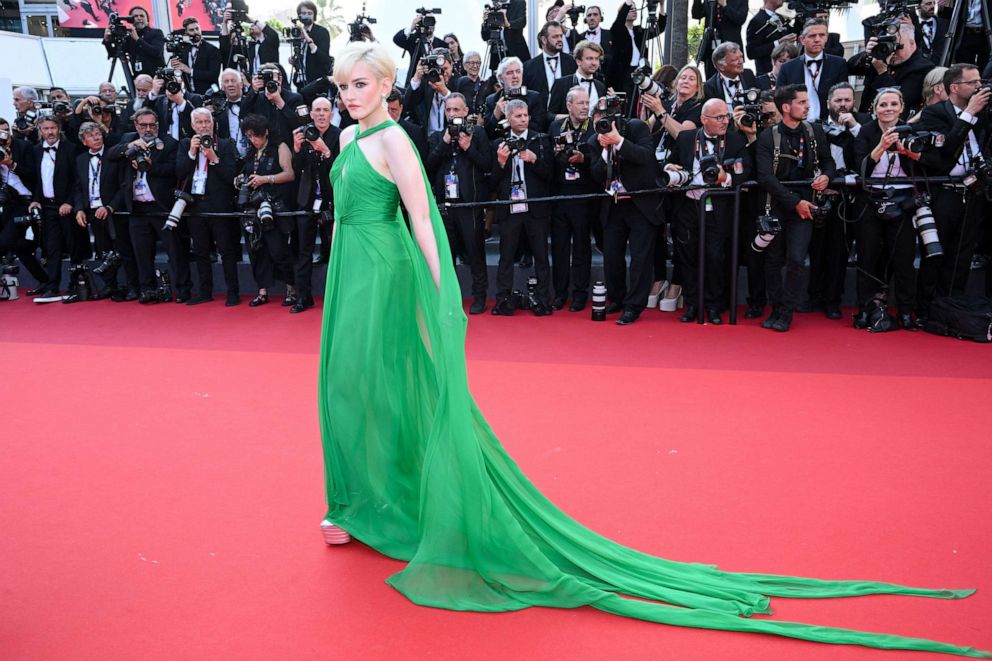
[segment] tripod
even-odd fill
[[[944,48],[938,65],[946,67],[953,63],[961,44],[966,26],[967,14],[964,10],[968,4],[966,0],[956,0],[954,6],[945,39]],[[992,24],[989,13],[988,6],[983,0],[980,4],[985,36],[988,43],[988,48],[992,53]]]
[[[114,53],[111,58],[111,65],[107,80],[112,82],[115,69],[119,61],[121,66],[121,70],[124,76],[129,95],[133,99],[136,95],[133,72],[128,56],[124,48],[124,42],[120,40],[115,40],[114,45]]]
[[[247,44],[245,43],[244,30],[240,23],[234,23],[230,32],[230,36],[231,46],[226,67],[237,69],[242,75],[250,77],[251,64],[248,60]]]
[[[653,62],[662,61],[661,56],[663,48],[658,27],[658,18],[655,12],[648,11],[644,23],[644,39],[639,48],[639,67],[644,70],[645,74],[650,78],[654,71]],[[628,104],[626,112],[627,117],[636,118],[635,114],[640,93],[640,88],[636,85],[631,85],[631,92],[628,98]],[[655,4],[657,7],[657,3],[646,2],[645,5]],[[642,6],[640,11],[644,11],[646,7]]]

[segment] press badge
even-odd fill
[[[144,197],[147,192],[147,185],[144,177],[139,175],[135,178],[133,188],[134,197],[140,199]]]
[[[315,197],[312,209],[313,213],[319,213],[321,208],[322,203],[322,199],[319,197]]]
[[[608,192],[616,199],[629,199],[629,195],[625,195],[627,192],[621,181],[618,179],[614,179],[609,186]]]
[[[204,195],[207,176],[206,170],[202,170],[198,168],[194,172],[192,180],[191,191],[192,195]]]
[[[102,199],[100,195],[95,195],[91,194],[89,198],[90,209],[97,209],[103,206]]]
[[[517,184],[512,184],[510,191],[510,201],[525,200],[526,198],[526,193],[523,188],[523,187]],[[528,205],[525,203],[520,203],[516,204],[512,204],[510,208],[510,213],[524,213],[528,211]]]
[[[704,206],[706,212],[713,212],[714,210],[713,200],[712,197],[707,197],[705,200]]]
[[[445,195],[445,199],[451,200],[460,198],[459,184],[458,175],[450,172],[444,176]]]
[[[579,180],[581,175],[579,171],[573,167],[569,166],[565,172],[565,181],[574,181]]]

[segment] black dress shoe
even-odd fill
[[[138,299],[139,303],[144,305],[149,304],[156,304],[160,302],[160,299],[156,292],[143,292]]]
[[[297,296],[293,295],[288,295],[284,297],[284,298],[281,304],[282,307],[289,307],[294,306],[297,302]]]
[[[91,300],[96,301],[103,300],[111,297],[116,291],[108,288],[105,288],[98,291],[92,295]]]
[[[531,312],[536,316],[547,316],[551,315],[553,311],[552,308],[542,301],[538,301],[533,305],[531,307]]]
[[[228,307],[238,306],[241,302],[240,294],[233,292],[229,292],[226,299],[225,306]]]
[[[110,298],[113,302],[119,303],[127,301],[127,290],[116,290],[111,293]]]
[[[722,319],[720,315],[720,311],[715,309],[709,309],[706,311],[706,315],[708,323],[715,325],[722,325]]]
[[[572,303],[570,304],[569,309],[572,312],[578,312],[584,310],[586,306],[587,302],[587,297],[573,297]]]
[[[628,325],[636,322],[639,317],[639,313],[635,312],[631,310],[624,310],[624,311],[620,318],[615,321],[616,325]]]
[[[183,293],[181,294],[177,294],[175,298],[175,304],[182,304],[186,303],[191,300],[192,296],[188,293]]]
[[[611,314],[623,311],[623,307],[622,303],[615,302],[611,302],[606,305],[605,312],[607,314]]]
[[[696,306],[692,305],[687,305],[683,314],[680,318],[680,322],[686,323],[696,321],[698,317],[698,310]]]
[[[189,306],[192,306],[204,303],[211,302],[214,300],[212,296],[208,296],[200,295],[192,298],[185,303]]]
[[[249,303],[249,307],[257,307],[268,303],[268,294],[262,294],[260,293],[253,298]]]
[[[135,301],[139,299],[139,294],[137,290],[133,289],[128,289],[128,290],[124,297],[124,302],[130,302]]]
[[[744,315],[745,319],[753,319],[761,317],[763,313],[763,306],[749,305]]]
[[[42,284],[37,287],[26,292],[27,295],[32,297],[50,293],[50,290],[47,284]]]
[[[764,320],[761,324],[763,328],[768,329],[772,329],[774,324],[777,320],[780,314],[777,310],[773,310],[769,317]]]
[[[928,321],[927,317],[921,316],[917,316],[915,322],[917,329],[925,329]]]
[[[864,310],[860,310],[854,317],[853,322],[853,326],[858,329],[866,329],[868,325],[868,313]]]
[[[842,314],[838,306],[826,306],[824,312],[825,316],[829,319],[838,320],[842,318]]]
[[[770,327],[773,330],[777,332],[787,332],[791,326],[792,316],[792,312],[780,312]]]
[[[552,306],[553,310],[561,310],[564,308],[566,301],[566,296],[556,296],[553,301]]]
[[[490,314],[497,316],[512,316],[515,311],[515,307],[511,301],[507,299],[504,299],[496,302]]]
[[[308,307],[305,302],[301,299],[299,299],[291,306],[289,311],[294,314],[304,312]]]
[[[911,313],[905,312],[898,313],[898,322],[900,327],[905,330],[914,331],[918,330],[918,327],[912,317]]]
[[[469,310],[469,314],[475,315],[483,313],[486,309],[486,298],[483,296],[475,296]]]

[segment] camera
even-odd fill
[[[366,7],[365,2],[363,2],[361,11],[352,23],[348,24],[350,42],[363,41],[371,32],[369,25],[377,23],[377,19],[373,18],[366,14]]]
[[[116,12],[111,12],[108,16],[108,28],[111,34],[111,39],[119,45],[122,44],[127,37],[130,29],[123,23],[133,23],[131,16],[121,16]]]
[[[894,131],[899,135],[903,145],[906,149],[915,153],[920,154],[930,150],[930,149],[943,146],[944,142],[944,135],[939,133],[928,131],[922,131],[911,125],[907,124],[894,127]]]
[[[57,115],[66,115],[71,113],[71,107],[69,103],[65,101],[60,101],[53,102],[52,107],[52,112]]]
[[[155,70],[154,77],[165,81],[165,87],[168,94],[179,94],[182,90],[182,86],[179,72],[175,68],[169,67],[163,67]]]
[[[877,14],[864,19],[862,23],[868,30],[869,38],[874,37],[878,43],[868,52],[869,56],[875,59],[884,60],[890,57],[894,52],[902,47],[898,42],[898,35],[901,23],[900,16],[913,14],[913,7],[919,4],[918,0],[879,0],[879,9]]]
[[[485,32],[498,32],[504,27],[502,12],[506,11],[509,7],[510,2],[492,2],[494,3],[484,5],[483,21],[482,30]]]
[[[436,24],[436,15],[442,13],[441,8],[434,8],[430,9],[422,7],[415,10],[419,17],[413,29],[414,34],[421,37],[433,34]]]
[[[973,162],[972,167],[966,172],[962,183],[968,188],[974,190],[981,188],[987,189],[992,188],[992,167],[987,160]]]
[[[21,226],[28,225],[33,222],[42,222],[41,209],[36,207],[29,210],[27,214],[13,217],[12,222],[16,225]]]
[[[283,35],[287,40],[294,41],[299,41],[303,39],[304,26],[300,19],[295,18],[291,20],[292,23],[291,27],[283,28]]]
[[[527,140],[522,137],[517,137],[511,135],[505,138],[504,143],[511,151],[511,155],[519,152],[527,148]]]
[[[716,183],[720,175],[721,165],[716,154],[709,154],[702,156],[699,160],[699,168],[702,179],[706,184],[711,185]]]
[[[660,99],[667,99],[670,95],[668,88],[661,85],[651,77],[651,72],[649,67],[645,66],[638,69],[631,73],[631,79],[635,87],[643,94],[657,97]]]
[[[552,145],[555,155],[567,160],[574,152],[578,151],[578,132],[572,131],[566,131],[552,138]]]
[[[611,132],[615,123],[617,131],[622,131],[625,119],[623,108],[625,100],[625,95],[621,93],[613,95],[601,96],[597,101],[594,111],[601,116],[595,120],[594,125],[595,131],[600,134],[606,134]]]
[[[521,86],[520,88],[514,89],[508,88],[504,90],[503,97],[505,100],[510,101],[516,99],[527,101],[527,86]]]
[[[420,58],[419,65],[425,67],[425,71],[422,78],[425,83],[437,83],[442,81],[444,65],[447,60],[447,56],[443,53],[435,51],[435,53]]]
[[[312,123],[308,123],[299,129],[303,134],[305,140],[309,142],[313,142],[321,138],[320,130]]]
[[[662,184],[671,187],[681,187],[689,185],[692,179],[692,174],[685,170],[662,170]]]
[[[100,117],[105,114],[108,115],[113,115],[117,112],[114,106],[101,106],[97,105],[89,107],[89,113],[91,118],[95,119]]]
[[[270,70],[263,70],[258,74],[264,84],[264,89],[271,94],[278,92],[281,84],[276,80],[274,71]]]
[[[451,137],[455,138],[462,134],[467,134],[471,135],[475,132],[476,126],[465,119],[466,118],[456,117],[446,121],[446,129]]]
[[[177,189],[174,194],[175,198],[174,204],[168,215],[162,230],[172,230],[177,227],[187,206],[193,202],[193,198],[191,194],[185,192]]]
[[[919,194],[913,199],[917,208],[913,216],[913,224],[919,235],[922,245],[921,254],[924,259],[942,256],[944,253],[939,239],[938,232],[932,210],[929,205],[931,200],[927,194]]]
[[[200,135],[200,149],[214,149],[215,145],[213,138],[209,135]]]
[[[32,128],[38,117],[38,113],[36,109],[30,109],[21,116],[16,118],[13,123],[15,128],[19,131],[27,131]]]
[[[760,98],[761,94],[761,90],[754,88],[750,88],[739,92],[734,98],[732,102],[734,108],[740,107],[744,110],[744,114],[739,121],[742,126],[752,127],[761,122],[762,115]]]
[[[763,252],[770,244],[782,231],[782,225],[780,219],[767,213],[757,217],[755,222],[757,231],[755,236],[751,243],[751,248],[756,252]]]
[[[110,251],[102,254],[102,260],[97,266],[92,269],[93,273],[102,277],[112,278],[122,263],[122,257],[117,251]]]
[[[850,130],[846,126],[832,123],[823,123],[821,125],[830,143],[840,147],[846,147],[853,141],[854,137]]]
[[[174,32],[168,35],[165,40],[165,49],[174,57],[183,60],[187,59],[194,44],[190,38],[180,30],[179,32]]]

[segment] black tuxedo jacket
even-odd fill
[[[847,62],[841,58],[824,53],[818,76],[816,91],[819,99],[821,112],[819,118],[811,117],[811,121],[826,118],[829,114],[827,100],[830,88],[836,83],[847,80],[849,75]],[[776,82],[777,87],[795,84],[806,85],[805,78],[807,68],[805,55],[800,56],[783,64]]]
[[[242,110],[242,116],[249,113],[255,113],[265,116],[269,121],[269,127],[271,134],[280,141],[291,143],[291,132],[300,123],[295,108],[304,103],[301,95],[284,88],[280,92],[285,104],[282,109],[276,108],[266,97],[264,91],[257,92],[250,90],[243,95]]]
[[[799,218],[795,208],[801,199],[812,200],[812,188],[788,188],[781,184],[781,180],[813,178],[814,160],[811,156],[807,157],[803,168],[797,168],[793,162],[786,159],[780,159],[778,170],[773,170],[774,135],[772,129],[764,129],[759,133],[756,143],[755,168],[756,178],[762,189],[762,204],[766,198],[766,194],[770,194],[774,205],[778,207],[781,220]],[[811,124],[816,144],[816,153],[822,173],[833,178],[836,168],[825,134],[819,124]],[[781,135],[784,152],[788,137]]]
[[[770,17],[763,8],[759,8],[755,15],[747,25],[746,32],[746,43],[745,54],[755,63],[755,73],[759,76],[769,73],[772,69],[771,54],[775,47],[775,40],[783,36],[785,32],[775,30],[769,23]]]
[[[985,122],[980,120],[974,125],[960,118],[957,110],[949,100],[924,108],[916,125],[919,129],[942,133],[945,137],[943,146],[924,153],[920,160],[933,175],[946,176],[959,160],[967,142],[969,131],[973,131],[980,147],[986,144],[989,130]],[[991,155],[985,150],[982,154],[987,158]]]
[[[537,157],[535,164],[524,163],[524,180],[527,198],[545,197],[549,195],[551,181],[553,174],[553,156],[548,136],[530,129],[528,133],[526,148],[535,153]],[[504,166],[500,166],[494,151],[504,142],[500,140],[494,146],[492,161],[492,185],[498,200],[510,200],[511,181],[513,177],[512,167],[513,159],[509,158]],[[535,217],[546,217],[550,214],[546,203],[528,203],[528,213]],[[496,209],[497,218],[502,219],[509,215],[510,206],[502,205]]]
[[[489,178],[494,166],[494,152],[484,130],[475,130],[468,150],[462,151],[454,141],[450,144],[444,144],[444,130],[431,133],[428,139],[428,155],[424,166],[430,178],[436,199],[441,201],[445,200],[445,177],[450,171],[453,163],[455,173],[458,177],[460,201],[473,202],[485,200],[489,190]]]
[[[724,169],[730,177],[730,186],[746,181],[751,177],[753,165],[746,138],[736,131],[728,131],[724,139],[723,150],[721,154],[719,147],[719,138],[715,149],[719,160],[723,165],[726,161],[741,159],[741,172],[737,173],[735,169],[725,165]],[[703,139],[703,132],[701,128],[696,130],[682,131],[677,138],[668,163],[681,166],[686,171],[693,172],[697,151],[697,141]],[[733,204],[733,198],[726,196],[712,196],[715,208],[725,213],[732,212]],[[696,203],[690,197],[683,199]]]
[[[299,153],[293,153],[293,164],[294,170],[297,174],[297,204],[300,210],[312,211],[318,181],[321,187],[322,210],[332,209],[332,193],[330,183],[330,170],[340,150],[340,129],[332,125],[320,136],[331,151],[331,157],[322,160],[310,147],[308,143],[304,142]]]
[[[935,22],[935,34],[930,48],[927,50],[921,23],[917,29],[917,46],[919,51],[928,59],[935,63],[939,60],[943,52],[946,34],[949,26],[949,20],[938,16],[933,19]]]
[[[109,160],[108,153],[110,148],[105,145],[100,170],[100,191],[101,199],[104,205],[116,210],[120,209],[123,202],[123,191],[121,184],[121,160]],[[85,149],[76,156],[75,167],[75,191],[74,212],[90,210],[89,201],[89,173],[91,153]]]
[[[705,100],[716,98],[716,99],[725,100],[725,95],[719,72],[715,74],[705,81],[703,89]],[[748,69],[744,69],[739,77],[743,87],[739,91],[743,92],[744,90],[759,87],[757,80],[753,72]]]
[[[715,38],[722,42],[733,42],[744,48],[741,36],[741,30],[747,18],[748,10],[748,0],[728,0],[725,7],[720,7],[715,0],[693,0],[691,7],[691,17],[697,20],[704,20],[704,28],[715,28]],[[711,48],[704,55],[706,62],[710,62],[710,57],[716,45],[711,44]],[[713,23],[709,25],[710,15],[710,6],[713,6]]]
[[[165,37],[162,30],[148,27],[138,33],[139,39],[135,41],[128,37],[125,43],[125,51],[131,61],[132,69],[135,75],[142,73],[153,75],[154,70],[165,65],[164,53]],[[109,57],[113,56],[113,49],[104,41],[104,45]]]
[[[231,139],[235,137],[230,134],[229,118],[230,110],[228,106],[224,111],[214,116],[215,130],[219,138],[226,139]],[[243,93],[241,100],[238,102],[239,110],[239,119],[248,113],[244,110],[246,93]]]
[[[657,171],[658,166],[655,157],[654,143],[648,125],[637,119],[630,119],[623,133],[624,139],[615,157],[616,163],[614,173],[627,191],[650,189],[656,187]],[[598,135],[594,133],[590,136],[588,141],[593,151],[593,158],[590,168],[595,181],[603,186],[610,185],[607,181],[607,165],[603,158],[603,149],[598,142]],[[638,195],[629,199],[652,225],[662,224],[662,216],[658,213],[659,195]]]
[[[254,75],[255,69],[254,64],[257,53],[260,64],[273,63],[279,63],[279,47],[280,41],[279,34],[270,26],[266,24],[263,28],[264,41],[260,43],[251,38],[247,39],[248,70]],[[219,39],[221,59],[225,67],[232,66],[231,58],[232,50],[230,35],[221,35]]]
[[[528,89],[526,97],[529,113],[529,131],[534,132],[541,132],[546,124],[546,104],[538,93]],[[489,95],[486,99],[485,109],[484,127],[490,139],[495,135],[498,123],[493,113],[497,100],[502,97],[502,92],[497,92]]]
[[[859,111],[868,112],[879,89],[890,87],[900,87],[904,100],[904,108],[902,119],[907,119],[909,115],[921,106],[923,101],[922,94],[923,83],[927,74],[934,68],[934,64],[927,59],[918,50],[907,60],[899,64],[890,66],[887,72],[880,74],[871,66],[870,59],[865,52],[855,55],[849,62],[852,73],[865,76]]]
[[[609,30],[602,22],[599,27],[600,33],[600,38],[599,45],[604,49],[604,61],[602,65],[604,68],[610,60],[613,46],[611,40],[611,35]],[[573,28],[566,33],[565,37],[569,45],[570,52],[574,54],[575,46],[586,38],[587,30],[576,30]]]
[[[160,138],[170,137],[169,128],[173,105],[165,95],[160,95],[151,105],[158,117],[159,133]],[[179,114],[180,126],[180,138],[189,137],[193,134],[191,123],[191,114],[193,109],[202,105],[202,97],[196,94],[184,93],[185,107]],[[133,130],[133,126],[124,128]]]
[[[238,171],[238,154],[234,143],[230,140],[221,138],[217,141],[216,150],[219,161],[216,165],[208,165],[204,195],[194,195],[194,202],[186,213],[193,214],[200,212],[230,212],[234,210],[234,200],[236,193],[233,181]],[[179,144],[176,150],[175,178],[178,183],[176,187],[191,193],[192,177],[199,159],[189,158],[190,138],[184,138]],[[171,197],[166,201],[171,205]],[[153,180],[149,175],[149,184]]]
[[[630,35],[627,31],[625,24],[629,6],[621,2],[616,18],[610,28],[610,36],[612,47],[612,53],[609,61],[605,63],[607,86],[612,87],[618,92],[631,88],[630,73],[630,63],[632,59],[634,46],[631,42]],[[634,40],[639,53],[643,48],[645,40],[655,39],[656,33],[648,33],[640,26],[633,26]],[[667,25],[667,15],[659,15],[658,20],[659,33],[663,33]]]
[[[516,56],[525,64],[531,58],[530,51],[524,38],[523,33],[527,20],[527,2],[523,0],[510,0],[506,15],[510,27],[503,29],[503,36],[508,56]],[[483,41],[489,36],[483,33]]]
[[[52,183],[54,191],[54,205],[74,204],[75,188],[75,161],[78,151],[75,145],[63,136],[60,140],[55,155],[55,165]],[[35,166],[35,175],[33,181],[24,181],[25,185],[31,186],[33,195],[32,202],[44,203],[43,191],[42,172],[43,159],[48,157],[45,152],[46,143],[33,146],[33,155]]]
[[[429,49],[424,47],[427,45],[421,41],[420,46],[420,50],[418,52],[418,40],[414,34],[407,35],[404,29],[400,29],[393,37],[393,43],[404,50],[408,56],[410,62],[404,82],[404,86],[408,86],[410,80],[415,72],[420,57],[430,54],[430,50],[441,48],[447,49],[447,43],[435,36],[431,36]]]
[[[585,128],[580,130],[576,138],[575,148],[583,155],[584,161],[570,166],[579,173],[579,179],[570,181],[565,178],[569,165],[566,159],[556,157],[552,187],[552,194],[571,194],[596,192],[596,185],[592,178],[591,164],[595,157],[593,145],[589,141],[590,137],[595,134],[593,122],[590,118],[585,124]],[[563,133],[572,130],[570,118],[566,117],[551,122],[549,130],[549,136],[552,141]]]
[[[219,78],[222,62],[221,51],[203,38],[199,45],[196,59],[192,68],[192,76],[185,76],[188,90],[200,94],[205,94],[212,85],[219,84]]]
[[[545,53],[541,51],[523,65],[523,83],[528,89],[539,93],[544,101],[548,103],[550,99],[550,89],[545,72]],[[570,54],[560,53],[559,71],[562,78],[573,74],[578,69],[574,59]]]
[[[434,91],[429,84],[422,80],[416,90],[408,85],[403,104],[405,113],[412,122],[422,127],[423,136],[425,144],[431,131],[429,122],[431,107],[434,101]]]
[[[151,149],[152,164],[147,173],[147,183],[157,205],[163,210],[170,210],[174,201],[174,191],[176,187],[176,166],[178,142],[168,136],[160,137],[164,145],[163,149]],[[123,134],[121,142],[107,150],[105,161],[118,162],[122,187],[121,194],[125,209],[130,212],[133,208],[133,187],[136,171],[124,157],[128,144],[139,137],[136,132]]]
[[[26,186],[30,186],[35,180],[38,162],[35,157],[35,145],[22,138],[12,138],[10,145],[10,154],[14,163],[14,171],[24,184]]]
[[[454,83],[453,90],[463,95],[470,113],[476,113],[483,114],[485,111],[485,104],[486,98],[491,92],[491,82],[480,77],[476,82],[466,75],[458,78]],[[526,83],[526,77],[525,82],[530,90],[530,85]]]
[[[579,84],[579,75],[576,73],[567,77],[561,78],[555,82],[552,88],[548,105],[548,112],[550,119],[554,119],[554,116],[560,114],[567,114],[566,100],[568,91],[573,87]],[[598,79],[593,79],[593,84],[600,98],[607,94],[607,85],[602,82]],[[593,109],[590,107],[590,115]]]

